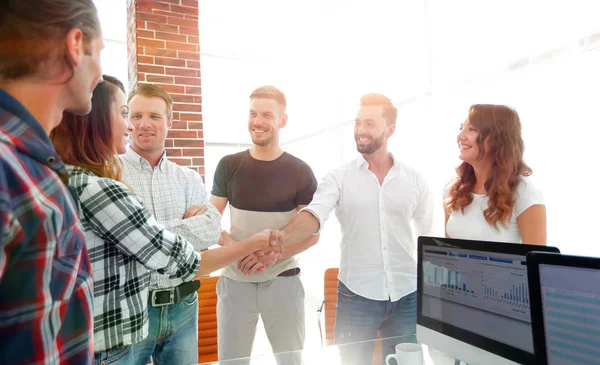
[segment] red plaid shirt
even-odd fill
[[[88,256],[74,200],[65,184],[67,173],[64,165],[41,126],[21,104],[6,92],[0,89],[0,364],[91,364],[93,359],[92,322],[92,281]]]

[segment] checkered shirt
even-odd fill
[[[201,176],[196,172],[188,168],[180,166],[169,160],[165,153],[154,169],[150,166],[149,162],[131,149],[123,157],[123,179],[142,200],[142,204],[152,213],[158,222],[162,224],[169,230],[185,237],[194,247],[198,252],[218,243],[221,229],[221,214],[209,201]],[[166,275],[162,275],[157,272],[152,272],[150,282],[150,290],[176,287],[183,282],[180,278],[171,279]],[[204,206],[208,209],[203,213],[187,219],[183,219],[184,214],[189,210],[191,206]]]
[[[192,280],[200,264],[200,254],[194,251],[193,246],[182,237],[165,229],[142,205],[137,197],[131,193],[125,184],[111,179],[98,177],[88,170],[70,166],[70,185],[75,188],[80,201],[82,223],[92,266],[94,282],[94,343],[96,352],[108,350],[115,347],[137,343],[148,335],[148,300],[150,272],[157,271],[172,278],[180,278],[186,281]]]
[[[77,217],[76,205],[67,187],[67,170],[41,125],[26,108],[9,94],[0,89],[0,364],[24,365],[35,364],[91,364],[93,360],[92,325],[92,285],[91,270],[81,225]]]

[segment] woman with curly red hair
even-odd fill
[[[471,106],[467,118],[461,126],[461,130],[457,138],[462,163],[456,168],[457,176],[446,190],[444,202],[446,237],[546,245],[546,211],[541,192],[533,185],[529,177],[533,171],[523,162],[524,143],[521,136],[521,124],[519,116],[515,110],[503,105],[491,105],[477,104]]]

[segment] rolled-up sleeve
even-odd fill
[[[315,216],[319,222],[319,229],[315,234],[321,233],[325,223],[333,210],[337,207],[340,197],[342,176],[343,170],[339,169],[336,169],[325,176],[319,184],[310,204],[301,210],[309,212]]]

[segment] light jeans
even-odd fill
[[[335,330],[334,334],[335,344],[342,344],[367,341],[371,342],[347,346],[340,346],[340,353],[343,365],[358,365],[371,364],[375,345],[374,341],[379,333],[382,339],[391,337],[406,336],[406,342],[416,342],[416,291],[394,302],[390,300],[384,301],[371,300],[352,292],[340,281],[338,285],[338,295]],[[395,353],[395,343],[382,340],[382,360],[389,354]]]
[[[198,363],[198,302],[197,293],[194,292],[183,298],[181,303],[155,307],[148,305],[149,323],[149,334],[146,339],[133,345],[135,356],[135,364],[144,365],[152,355],[153,365],[181,364],[185,365]]]

